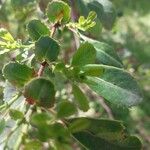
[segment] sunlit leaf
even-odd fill
[[[96,55],[96,51],[92,44],[91,44],[87,42],[83,43],[82,43],[79,48],[75,53],[73,56],[72,61],[72,65],[75,66],[82,66],[87,64],[91,64],[95,62]]]
[[[87,76],[85,80],[83,82],[87,84],[90,88],[98,94],[102,96],[107,100],[114,104],[127,107],[135,105],[142,101],[142,95],[139,87],[137,83],[133,77],[127,72],[121,69],[114,67],[102,65],[88,65],[87,64],[86,69],[95,67],[97,70],[99,66],[100,71],[101,71],[103,67],[103,73],[96,77],[91,76]]]
[[[54,61],[56,60],[60,50],[60,48],[57,42],[53,39],[48,36],[43,36],[45,37],[41,37],[35,44],[35,52],[34,50],[36,58],[40,61],[44,61],[45,60],[50,61],[48,62]]]
[[[68,22],[70,18],[71,12],[71,10],[68,4],[62,1],[58,0],[57,1],[53,1],[48,4],[47,11],[47,15],[48,17],[50,22],[55,23],[59,22],[64,23]]]
[[[113,66],[121,68],[123,67],[123,65],[120,59],[115,51],[112,47],[105,43],[94,40],[89,38],[82,35],[81,34],[81,38],[90,43],[93,44],[94,47],[96,51],[96,61],[97,63],[101,63],[107,65]]]
[[[30,21],[27,27],[30,37],[34,40],[38,40],[41,36],[49,35],[50,33],[50,32],[46,25],[44,24],[39,20],[33,20],[31,21]]]
[[[14,42],[14,39],[10,33],[5,29],[4,28],[0,28],[0,39],[2,39],[6,41],[7,42]]]
[[[34,72],[33,69],[24,64],[22,64],[15,62],[11,62],[7,64],[6,64],[3,69],[3,74],[6,79],[11,83],[16,86],[20,87],[24,85],[27,82],[34,76]]]

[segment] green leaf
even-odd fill
[[[72,65],[75,66],[83,66],[87,64],[91,64],[95,62],[96,55],[96,51],[92,44],[91,44],[87,42],[83,43],[82,43],[79,48],[75,53],[73,56],[72,61]]]
[[[38,138],[43,141],[45,141],[49,139],[49,138],[60,139],[67,137],[69,134],[67,129],[60,123],[55,123],[51,124],[46,124],[43,126],[39,126],[37,127],[38,131]]]
[[[92,0],[91,2],[87,4],[89,9],[92,10],[94,10],[97,14],[98,18],[99,18],[103,25],[106,29],[111,29],[114,24],[114,23],[116,19],[116,12],[114,7],[111,1],[107,0]]]
[[[74,104],[73,103],[66,100],[64,100],[59,103],[58,104],[56,110],[57,108],[57,117],[60,118],[68,117],[72,115],[76,112],[76,108]]]
[[[30,82],[25,85],[24,92],[24,96],[28,99],[34,100],[38,106],[39,105],[45,107],[52,107],[54,105],[55,97],[55,93],[54,86],[51,82],[51,81],[44,78],[34,78],[34,79],[30,81]]]
[[[0,55],[7,53],[12,50],[16,48],[17,47],[17,43],[12,36],[6,29],[2,28],[0,28]]]
[[[50,32],[47,26],[44,24],[39,20],[32,20],[32,22],[31,20],[27,26],[27,29],[31,38],[36,41],[42,36],[49,35],[50,33]]]
[[[76,1],[80,14],[85,16],[91,11],[95,11],[97,14],[98,19],[102,22],[103,26],[107,29],[111,29],[113,26],[116,19],[116,12],[114,7],[111,1],[107,0],[77,0],[77,3]]]
[[[131,75],[127,72],[121,69],[114,67],[103,65],[89,65],[85,66],[86,70],[88,68],[93,68],[95,67],[98,71],[98,66],[100,70],[101,71],[103,67],[103,73],[99,76],[95,77],[87,76],[85,80],[82,81],[87,84],[90,88],[98,94],[104,97],[104,98],[112,103],[117,105],[129,107],[138,104],[142,99],[142,95],[139,87],[137,83]],[[83,70],[85,70],[84,68]]]
[[[48,4],[47,11],[47,15],[49,19],[50,22],[55,23],[59,22],[63,23],[67,23],[69,21],[71,14],[71,10],[68,4],[62,1],[58,0],[57,1],[53,1]]]
[[[96,18],[95,21],[96,25],[95,23],[95,27],[94,25],[93,27],[88,29],[87,31],[88,32],[84,34],[86,35],[90,35],[90,37],[93,37],[95,39],[99,39],[101,37],[102,29],[102,24],[98,18]]]
[[[74,118],[69,120],[69,128],[72,133],[74,133],[88,130],[88,131],[92,132],[95,136],[99,136],[100,137],[107,140],[113,140],[111,141],[119,140],[123,139],[125,135],[124,131],[124,127],[122,123],[118,121],[114,120],[102,119],[97,119],[81,117],[82,118]],[[82,126],[82,128],[76,126]]]
[[[105,43],[94,40],[80,34],[81,38],[86,41],[87,41],[92,44],[93,44],[94,47],[96,51],[96,61],[97,63],[101,63],[105,65],[108,65],[117,67],[122,68],[123,66],[123,65],[120,59],[115,51],[112,47]]]
[[[6,41],[7,42],[14,42],[14,39],[10,33],[5,29],[4,28],[0,28],[0,39],[2,39]]]
[[[34,113],[31,118],[31,123],[33,126],[40,127],[45,127],[43,126],[47,124],[47,123],[51,121],[52,117],[51,115],[45,112],[41,112],[43,113]]]
[[[41,37],[35,44],[35,55],[40,62],[41,60],[41,62],[45,60],[51,62],[51,61],[55,61],[56,60],[60,50],[60,48],[57,42],[53,39],[47,36],[43,36],[45,37]]]
[[[71,133],[76,133],[82,131],[86,129],[88,129],[91,124],[91,123],[88,118],[83,118],[85,117],[81,118],[75,118],[67,120],[69,123],[68,128]]]
[[[10,117],[14,120],[22,119],[24,116],[22,112],[14,109],[10,109],[9,112]]]
[[[132,137],[127,138],[121,142],[115,142],[113,143],[103,139],[104,138],[98,137],[89,132],[83,131],[82,132],[76,133],[75,132],[74,136],[82,145],[85,148],[92,150],[99,150],[99,148],[103,149],[104,150],[111,150],[109,149],[114,150],[141,150],[142,147],[141,144],[140,140],[136,137],[132,136]]]
[[[68,132],[66,128],[60,123],[55,123],[49,126],[49,135],[50,137],[54,137],[55,138],[68,136]]]
[[[1,120],[0,121],[0,136],[2,134],[5,128],[6,124],[4,119],[3,119]]]
[[[81,71],[82,69],[81,73],[86,76],[100,77],[102,74],[103,76],[103,74],[105,70],[103,67],[104,66],[94,65],[86,65],[81,68]]]
[[[24,86],[24,84],[30,80],[34,75],[34,72],[32,68],[30,68],[24,64],[20,64],[16,62],[11,62],[7,64],[6,64],[3,69],[2,71],[4,76],[9,82],[18,87],[20,87]]]
[[[87,97],[85,95],[77,85],[73,84],[72,89],[73,87],[72,91],[73,89],[74,98],[76,99],[74,99],[78,105],[79,107],[82,111],[88,111],[89,107],[89,103]]]
[[[121,122],[115,120],[101,119],[86,118],[82,117],[83,118],[74,118],[67,121],[69,122],[68,125],[69,129],[74,129],[72,130],[68,130],[70,131],[74,134],[73,135],[76,139],[79,142],[86,148],[92,150],[99,150],[99,148],[106,150],[108,149],[117,150],[123,149],[124,150],[130,149],[133,150],[135,149],[140,150],[141,148],[141,143],[138,138],[131,136],[128,135],[125,131],[125,129]],[[78,130],[79,124],[84,127],[82,129]]]
[[[75,27],[76,27],[81,30],[84,31],[85,31],[95,26],[96,24],[97,23],[93,20],[95,20],[97,16],[95,12],[94,11],[90,11],[92,12],[89,12],[89,14],[87,18],[85,20],[84,16],[80,16],[79,21],[78,19],[78,23],[75,23]]]

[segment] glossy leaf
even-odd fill
[[[39,20],[34,20],[30,21],[27,27],[28,32],[30,36],[33,40],[37,40],[42,36],[49,35],[50,33],[50,32],[46,25],[44,24]]]
[[[95,62],[96,55],[96,51],[92,44],[91,44],[87,42],[84,43],[83,42],[73,56],[72,61],[72,65],[75,66],[82,66],[87,64],[91,64]]]
[[[115,51],[112,47],[105,43],[94,40],[89,38],[82,35],[81,34],[81,38],[86,41],[87,41],[92,44],[93,44],[93,45],[96,50],[96,62],[99,63],[106,65],[114,66],[117,67],[122,68],[123,66],[123,65],[120,59]]]
[[[54,105],[55,97],[55,93],[54,86],[51,82],[51,81],[44,78],[35,78],[25,85],[24,94],[24,96],[28,99],[30,99],[36,102],[36,104],[44,107],[52,107]]]
[[[24,116],[22,112],[14,109],[10,109],[9,112],[10,117],[14,120],[22,119]]]
[[[68,117],[72,115],[76,112],[76,108],[74,104],[73,103],[66,100],[64,100],[60,102],[57,106],[57,117],[60,118]]]
[[[55,23],[59,22],[64,23],[68,22],[70,18],[71,12],[71,10],[68,4],[62,1],[58,0],[54,1],[53,1],[48,4],[47,11],[47,15],[49,19],[50,22]]]
[[[75,118],[67,120],[69,123],[68,124],[68,128],[71,133],[76,133],[82,131],[86,129],[88,129],[91,124],[91,123],[88,118],[83,118],[85,117],[81,118]]]
[[[74,118],[69,120],[69,129],[73,129],[74,130],[70,130],[73,134],[73,135],[84,147],[89,149],[92,150],[99,150],[99,148],[107,150],[107,149],[118,150],[122,149],[126,150],[127,149],[140,150],[141,148],[141,143],[139,139],[135,137],[127,135],[127,134],[125,131],[125,129],[121,122],[113,120],[101,119],[86,118],[82,117],[84,118]],[[77,125],[75,129],[75,124],[78,124],[79,126],[79,122],[81,126],[83,126],[85,127],[79,130]],[[86,122],[86,127],[85,125]]]
[[[24,84],[30,80],[34,75],[34,72],[32,68],[30,68],[24,64],[20,64],[16,62],[11,62],[7,64],[6,64],[3,69],[3,74],[4,76],[9,82],[18,87],[20,87],[24,86]]]
[[[75,101],[79,107],[82,111],[88,111],[89,107],[89,103],[87,97],[85,95],[78,86],[74,84],[72,87],[73,88],[72,91],[73,89],[74,99]]]
[[[103,74],[105,70],[103,67],[104,66],[94,65],[87,65],[83,66],[81,70],[82,70],[81,73],[86,76],[100,77],[102,74],[103,76]]]
[[[69,120],[69,128],[72,133],[80,132],[83,131],[88,130],[94,134],[96,136],[98,136],[104,139],[113,140],[111,141],[119,140],[123,139],[125,135],[124,131],[124,127],[122,123],[118,121],[105,119],[97,119],[81,117],[82,118],[74,118]],[[82,128],[79,128],[79,126],[82,126]]]
[[[136,137],[133,136],[133,137],[126,138],[126,139],[120,142],[115,142],[113,143],[110,141],[102,139],[104,138],[98,137],[89,132],[84,131],[80,131],[82,132],[76,133],[75,132],[74,136],[77,140],[78,141],[86,148],[92,150],[99,150],[100,148],[106,150],[110,150],[108,149],[115,150],[141,150],[141,144],[140,140]]]
[[[87,76],[85,80],[83,82],[87,84],[90,88],[98,94],[104,97],[104,98],[112,103],[117,105],[129,107],[138,104],[142,99],[142,95],[138,85],[134,78],[127,72],[121,69],[114,67],[102,65],[88,65],[84,67],[87,68],[94,68],[94,66],[98,69],[99,66],[100,71],[103,67],[103,74],[102,74],[99,76],[95,77]]]
[[[0,134],[2,134],[5,128],[6,124],[4,119],[1,119],[0,122]]]
[[[53,39],[47,36],[43,36],[45,37],[41,37],[35,44],[35,54],[36,58],[40,61],[45,61],[43,60],[50,61],[48,62],[54,61],[56,60],[60,50],[60,48],[57,42]]]

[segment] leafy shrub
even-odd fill
[[[138,85],[135,79],[124,69],[123,64],[113,48],[107,44],[90,38],[86,36],[90,29],[95,27],[97,21],[100,20],[105,28],[110,29],[114,23],[115,17],[115,10],[111,2],[107,1],[91,1],[86,3],[85,1],[76,1],[85,5],[80,11],[88,11],[88,16],[80,16],[76,23],[71,21],[71,9],[69,5],[63,1],[57,0],[49,3],[46,10],[46,17],[45,21],[35,19],[30,21],[26,27],[30,37],[28,42],[24,43],[14,39],[10,33],[5,29],[0,29],[0,55],[17,51],[15,60],[8,63],[4,66],[2,72],[6,81],[5,94],[12,92],[8,101],[4,100],[4,104],[0,106],[1,113],[4,118],[0,120],[0,133],[4,137],[2,141],[4,145],[4,149],[10,148],[17,149],[21,148],[26,149],[43,149],[47,143],[49,149],[67,150],[72,149],[72,145],[77,142],[79,147],[92,150],[107,149],[118,150],[122,149],[127,150],[141,150],[141,142],[137,137],[128,135],[122,122],[113,120],[90,117],[83,117],[80,113],[84,114],[90,109],[89,100],[85,94],[84,88],[82,90],[83,84],[87,89],[87,85],[93,91],[104,98],[109,102],[115,105],[123,107],[130,107],[138,104],[142,99],[141,93]],[[72,44],[69,38],[75,38],[80,45],[75,45],[76,47],[72,54],[66,58],[68,52],[64,50]],[[69,91],[71,87],[71,93],[64,95],[63,90]],[[69,37],[65,43],[66,37],[65,32],[69,33]],[[10,91],[10,87],[15,90]],[[9,124],[11,120],[14,124]]]

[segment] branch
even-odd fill
[[[71,10],[72,10],[71,15],[71,19],[74,21],[76,21],[78,17],[77,11],[75,5],[76,7],[75,2],[75,0],[70,0]],[[77,49],[80,45],[80,40],[78,36],[74,33],[73,32],[75,43],[75,49]]]
[[[89,97],[91,97],[93,99],[99,100],[98,101],[104,109],[110,119],[114,119],[114,118],[111,108],[107,105],[102,97],[98,96],[95,92],[91,91],[88,87],[83,88],[86,89],[86,93],[89,93]]]
[[[38,71],[37,76],[40,77],[43,75],[44,70],[47,65],[47,62],[45,60],[42,64],[41,62],[41,65]],[[52,28],[51,31],[51,32],[50,36],[53,37],[56,31],[56,29],[61,25],[59,23],[55,23]]]
[[[46,66],[47,66],[47,62],[45,60],[42,64],[41,62],[41,65],[39,69],[37,74],[39,78],[41,76],[42,76],[43,73]]]
[[[71,16],[73,21],[76,21],[78,17],[78,13],[77,13],[75,0],[70,0],[70,4],[72,9]]]
[[[102,97],[98,99],[101,105],[104,109],[108,115],[108,116],[110,119],[114,119],[114,117],[112,111],[109,107],[105,102],[103,98]]]

